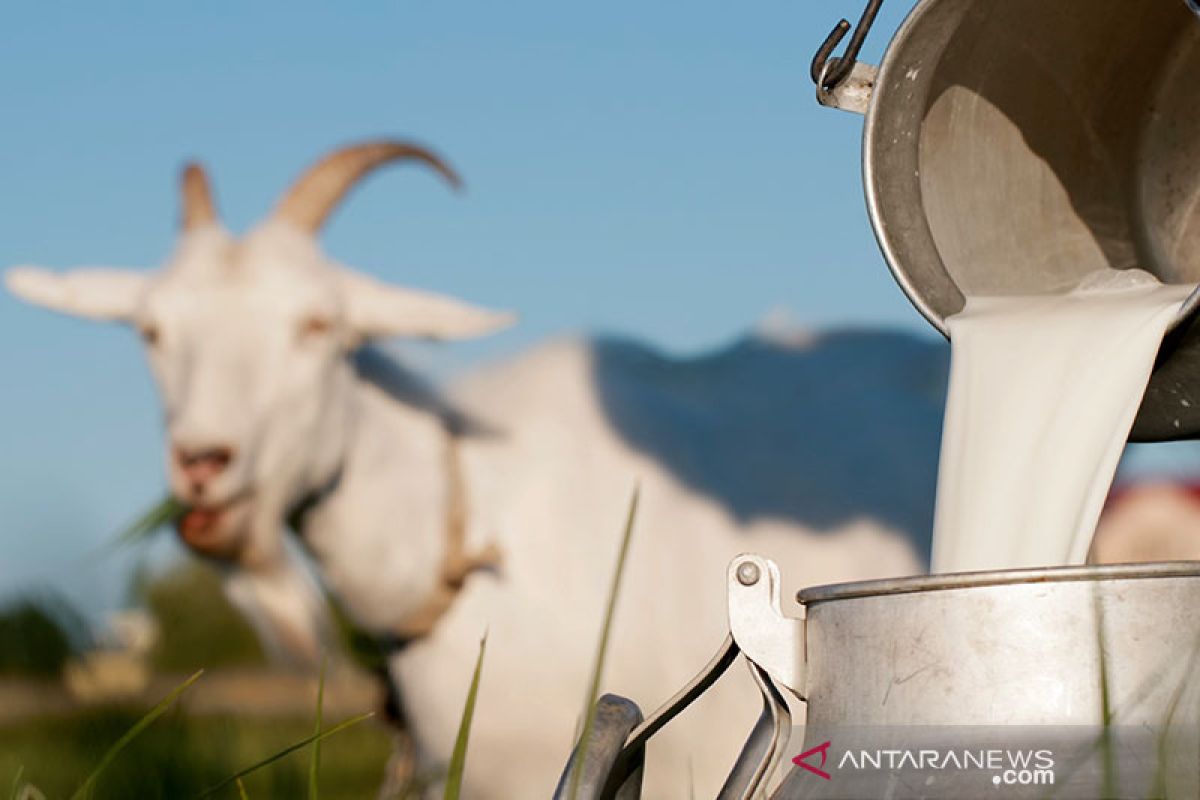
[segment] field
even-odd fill
[[[94,796],[97,800],[108,798],[193,798],[242,769],[313,734],[312,717],[270,717],[239,715],[190,715],[184,711],[170,711],[133,742],[100,777]],[[141,709],[109,707],[64,715],[46,716],[0,726],[0,791],[6,792],[19,772],[49,798],[68,798],[87,777],[109,746],[123,735],[143,713]],[[367,798],[376,796],[389,752],[390,738],[382,725],[370,720],[345,730],[321,742],[320,798]],[[249,798],[305,798],[310,751],[306,747],[246,777],[244,784]],[[238,798],[237,787],[231,786],[212,797]]]
[[[14,598],[0,609],[0,797],[8,797],[18,775],[51,800],[68,799],[99,764],[106,751],[137,723],[140,718],[199,668],[206,671],[161,717],[139,735],[102,771],[93,798],[193,798],[242,770],[313,735],[318,691],[317,676],[275,668],[264,658],[250,630],[226,602],[214,572],[205,565],[187,561],[152,579],[140,578],[130,592],[152,616],[155,635],[148,649],[96,649],[79,615],[60,598],[43,594]],[[319,785],[321,798],[377,797],[391,746],[391,734],[382,723],[370,718],[322,741]],[[328,676],[323,699],[323,728],[380,707],[379,685],[368,675],[344,662]],[[311,748],[304,747],[245,778],[249,798],[306,797]],[[84,693],[69,678],[81,667],[93,687]],[[238,798],[237,787],[229,786],[211,796]]]
[[[269,665],[246,624],[227,603],[212,567],[186,560],[158,576],[136,576],[131,593],[145,608],[114,617],[105,648],[80,646],[92,638],[78,613],[54,595],[19,598],[0,609],[0,793],[10,784],[12,800],[126,798],[359,798],[380,796],[395,735],[380,722],[363,717],[382,709],[382,688],[374,674],[378,653],[349,627],[342,628],[346,653],[321,667],[319,678]],[[406,775],[400,797],[443,777],[447,799],[459,794],[486,643],[482,641],[451,761],[436,775]],[[590,730],[615,607],[637,510],[635,490],[625,524],[595,659],[582,728]],[[321,739],[319,765],[314,765],[311,741],[316,729],[334,734]],[[569,796],[574,796],[580,773],[573,770]],[[264,762],[237,784],[231,779]],[[586,761],[587,739],[578,758]]]

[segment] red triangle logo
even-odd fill
[[[826,763],[829,749],[831,745],[831,741],[827,741],[822,744],[815,747],[793,758],[792,762],[797,766],[807,770],[826,780],[831,780],[831,775],[822,769]],[[819,767],[809,763],[805,760],[819,753],[820,757],[820,762]]]

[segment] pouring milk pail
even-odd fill
[[[894,37],[879,68],[854,61],[882,0],[872,0],[843,58],[831,56],[838,42],[833,35],[813,64],[822,103],[864,113],[863,171],[871,222],[893,275],[918,310],[944,334],[947,318],[963,310],[966,295],[1031,294],[1064,291],[1098,270],[1141,268],[1168,285],[1200,283],[1200,79],[1200,22],[1184,0],[920,0]],[[1177,316],[1148,386],[1130,438],[1147,442],[1200,436],[1200,331],[1194,313],[1200,301],[1194,293]]]

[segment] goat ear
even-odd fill
[[[350,325],[361,338],[406,337],[440,340],[473,338],[493,333],[511,325],[517,319],[514,314],[483,309],[446,296],[388,285],[363,275],[344,270],[341,274],[342,289]]]
[[[19,266],[9,269],[4,275],[4,283],[11,293],[24,301],[70,315],[103,321],[126,321],[132,318],[148,279],[147,274],[128,270],[93,268],[84,268],[58,274],[38,267]]]

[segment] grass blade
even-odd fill
[[[1109,675],[1105,646],[1104,609],[1099,592],[1093,591],[1093,604],[1097,627],[1097,647],[1099,659],[1099,673],[1102,729],[1100,737],[1100,745],[1103,768],[1103,788],[1105,797],[1115,797],[1119,783],[1113,736],[1113,708],[1110,694]]]
[[[450,763],[444,791],[444,800],[458,800],[461,793],[469,736],[474,714],[487,638],[486,634],[481,640],[474,672],[465,704]]]
[[[243,782],[239,777],[236,781],[236,786],[238,790],[240,800],[249,800],[249,798]]]
[[[309,800],[319,800],[320,739],[313,742],[310,761],[308,794]],[[320,734],[323,723],[323,701],[326,677],[327,659],[323,657],[320,666],[314,729],[314,735]]]
[[[1157,736],[1156,749],[1157,761],[1152,790],[1149,796],[1158,797],[1167,797],[1168,777],[1170,737],[1179,705],[1186,690],[1192,687],[1192,681],[1196,673],[1197,660],[1200,655],[1200,638],[1198,638],[1193,648],[1183,675],[1170,700],[1162,725],[1162,732]]]
[[[576,800],[590,738],[590,733],[595,717],[595,708],[605,663],[612,624],[630,544],[640,496],[640,487],[635,486],[631,499],[609,594],[586,701],[584,720],[578,753],[574,761],[567,797],[571,800]]]
[[[169,495],[146,512],[123,531],[116,538],[114,544],[120,546],[134,543],[150,535],[160,528],[175,522],[188,512],[188,507],[173,496]]]
[[[17,800],[21,789],[24,770],[24,765],[19,766],[12,782],[10,794],[10,800]]]
[[[83,783],[71,796],[71,800],[82,800],[90,798],[98,778],[124,748],[164,713],[184,691],[197,681],[204,671],[199,670],[178,686],[141,718],[114,744],[107,751]]]
[[[320,741],[374,716],[374,712],[368,712],[346,720],[326,730],[305,738],[250,766],[221,781],[198,795],[197,800],[210,796],[238,781],[250,774],[281,759],[310,744]]]

